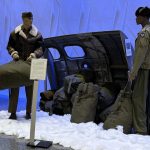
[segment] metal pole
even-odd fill
[[[31,121],[30,136],[30,144],[33,144],[34,145],[35,131],[36,116],[36,105],[37,99],[38,85],[38,80],[34,80],[33,92],[32,103],[32,110]]]

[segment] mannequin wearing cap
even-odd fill
[[[137,25],[141,25],[142,27],[142,29],[138,34],[137,38],[135,42],[135,52],[133,66],[131,71],[129,75],[130,80],[134,80],[135,82],[134,86],[132,100],[133,98],[133,126],[135,130],[136,133],[143,134],[148,134],[147,123],[146,104],[148,96],[149,81],[150,79],[149,77],[150,73],[150,24],[149,20],[150,16],[150,9],[147,7],[139,7],[136,11],[135,13],[136,17],[136,21]]]
[[[0,90],[6,89],[9,88],[10,90],[10,97],[9,110],[8,110],[11,114],[9,118],[12,119],[17,119],[16,113],[18,100],[19,91],[19,87],[24,86],[25,86],[27,100],[26,111],[26,119],[30,119],[31,117],[30,115],[31,111],[33,82],[29,79],[30,75],[30,71],[31,59],[34,58],[40,58],[43,54],[43,50],[41,46],[43,39],[37,28],[32,24],[33,18],[33,16],[31,12],[23,12],[22,15],[23,24],[19,25],[15,29],[10,35],[7,47],[8,51],[8,52],[11,56],[13,60],[10,62],[6,64],[0,66]]]

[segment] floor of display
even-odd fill
[[[14,136],[8,136],[1,134],[0,135],[0,150],[34,150],[32,149],[41,150],[44,148],[32,148],[27,146],[28,140],[22,139],[18,139]],[[66,148],[59,145],[53,145],[50,147],[46,149],[49,150],[73,150],[70,148]]]

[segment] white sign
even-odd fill
[[[32,59],[31,63],[30,78],[32,80],[45,80],[46,76],[47,64],[47,59]]]

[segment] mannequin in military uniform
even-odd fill
[[[133,67],[129,75],[130,80],[134,80],[135,82],[133,90],[132,101],[133,99],[133,125],[135,132],[135,133],[142,134],[146,135],[148,131],[147,128],[147,119],[146,108],[147,98],[149,93],[148,89],[149,85],[150,65],[150,24],[149,20],[150,16],[150,9],[147,7],[140,7],[135,11],[136,19],[137,24],[142,26],[142,30],[139,32],[137,38],[135,42],[135,53],[134,58]]]
[[[43,54],[43,50],[41,46],[41,44],[43,40],[41,34],[39,33],[37,28],[32,24],[33,18],[33,16],[31,12],[26,12],[22,13],[23,24],[19,25],[15,29],[10,35],[7,48],[9,53],[14,61],[12,61],[6,64],[0,66],[0,90],[5,89],[10,89],[10,96],[9,111],[11,114],[9,118],[12,119],[17,119],[16,113],[17,105],[18,101],[19,87],[24,86],[25,86],[26,94],[27,98],[26,113],[26,119],[30,119],[31,108],[33,87],[33,83],[34,82],[29,79],[30,75],[30,71],[31,59],[34,58],[40,58]]]

